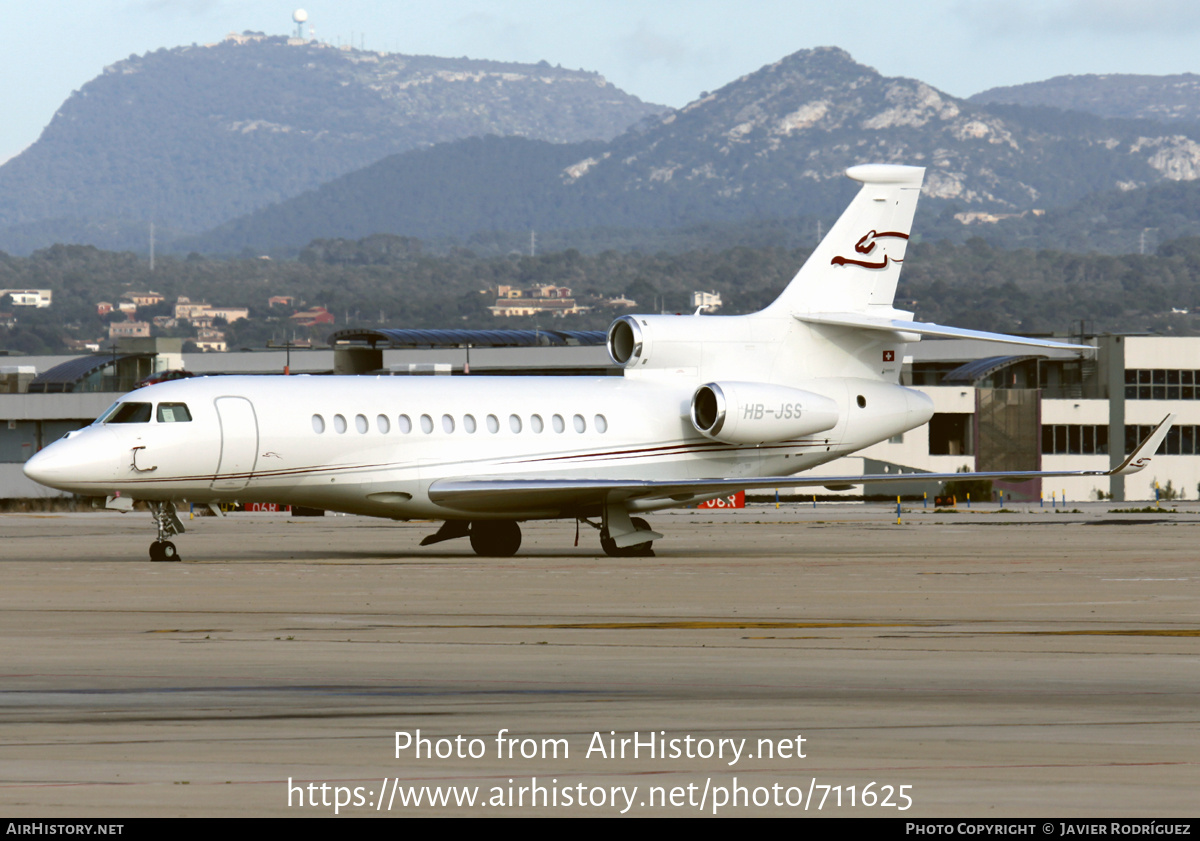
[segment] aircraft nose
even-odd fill
[[[103,430],[90,431],[86,430],[55,442],[41,450],[25,462],[23,469],[25,475],[34,481],[52,488],[72,492],[96,491],[95,484],[111,483],[116,477],[118,460],[111,444]]]

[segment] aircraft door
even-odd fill
[[[256,465],[259,437],[255,412],[252,404],[248,399],[240,397],[221,397],[214,400],[221,431],[221,455],[211,489],[225,491],[242,489],[247,485]]]

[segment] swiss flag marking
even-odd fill
[[[895,358],[894,350],[884,350],[882,353],[882,358],[883,362],[894,362]]]

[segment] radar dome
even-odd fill
[[[308,18],[308,14],[306,10],[302,9],[297,9],[293,14],[293,21],[298,24],[306,22]]]

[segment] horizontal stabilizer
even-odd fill
[[[803,322],[864,329],[884,332],[913,334],[940,338],[971,339],[1054,349],[1095,351],[1095,346],[1083,345],[952,327],[930,323],[895,319],[850,312],[832,313],[797,313],[794,317]]]
[[[429,490],[430,499],[435,503],[467,512],[499,512],[507,510],[540,509],[551,511],[569,512],[586,506],[624,502],[667,500],[683,505],[699,499],[728,494],[736,491],[922,481],[1016,480],[1036,478],[1128,475],[1146,468],[1176,417],[1171,413],[1147,436],[1121,465],[1109,471],[1022,471],[959,473],[903,473],[808,476],[754,477],[681,480],[561,479],[446,479],[434,481]]]

